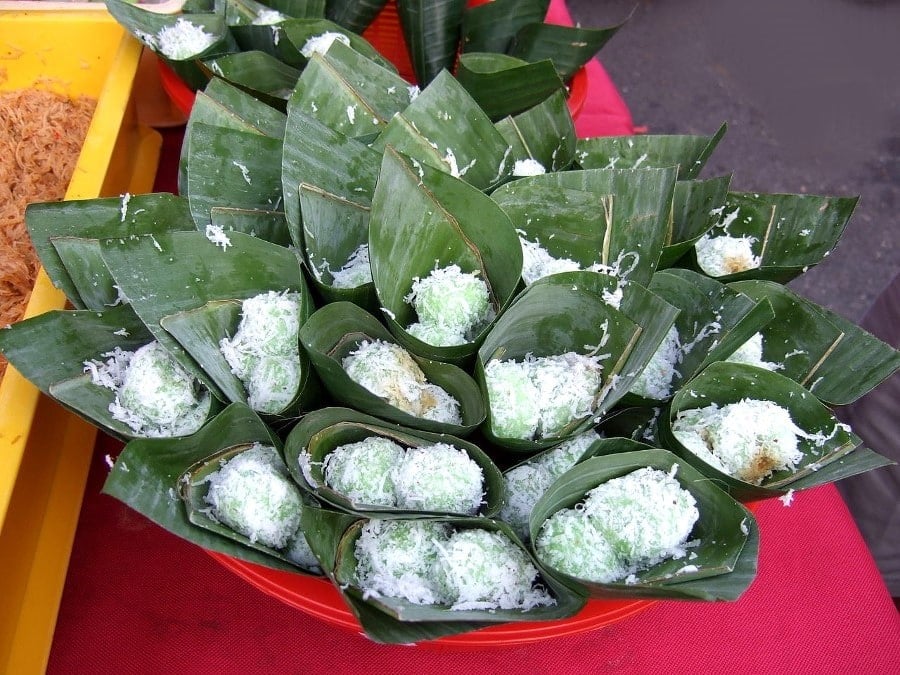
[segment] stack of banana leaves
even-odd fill
[[[887,464],[831,412],[870,391],[900,366],[900,353],[846,320],[790,291],[784,284],[824,259],[837,243],[856,204],[855,198],[731,192],[729,176],[699,177],[723,134],[577,138],[562,85],[516,114],[488,114],[458,79],[442,69],[417,93],[357,37],[316,50],[279,106],[270,95],[215,75],[199,92],[186,129],[179,179],[180,195],[150,194],[30,205],[25,219],[46,272],[75,309],[48,312],[0,331],[0,349],[14,367],[61,404],[125,443],[103,489],[166,529],[206,549],[335,584],[372,640],[412,643],[511,621],[551,621],[574,615],[593,597],[736,600],[755,577],[760,533],[748,502],[790,494]]]

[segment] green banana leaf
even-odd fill
[[[456,61],[461,32],[463,14],[468,0],[397,0],[397,9],[403,34],[417,81],[424,87],[433,81],[442,70],[452,71]]]
[[[530,24],[540,23],[544,21],[550,4],[549,0],[496,0],[468,7],[463,15],[461,48],[463,53],[472,52],[487,52],[506,53],[519,30]]]
[[[295,87],[300,76],[300,70],[283,62],[265,51],[247,51],[204,59],[204,64],[214,74],[247,91],[262,101],[279,109],[283,108]]]
[[[327,5],[332,4],[336,0],[266,0],[265,4],[278,11],[290,17],[299,18],[312,18],[325,16]]]
[[[208,12],[169,14],[150,11],[124,0],[105,0],[107,10],[128,32],[161,57],[192,90],[201,89],[209,79],[209,73],[198,60],[237,52],[239,48],[225,21],[224,14]],[[159,35],[163,30],[180,30],[186,24],[190,24],[195,32],[211,36],[207,44],[201,43],[197,48],[178,53],[160,46]],[[177,40],[178,45],[186,40]]]
[[[631,351],[627,355],[624,365],[617,373],[596,410],[596,417],[603,415],[622,399],[631,398],[629,390],[641,372],[646,366],[664,339],[671,326],[680,320],[682,312],[678,306],[668,301],[664,296],[633,282],[621,285],[616,277],[594,272],[581,271],[556,274],[537,281],[532,286],[551,285],[563,288],[576,288],[589,291],[605,303],[618,310],[641,329]]]
[[[759,266],[739,272],[715,276],[724,282],[748,279],[764,279],[786,283],[823,260],[838,242],[858,200],[856,197],[830,197],[802,194],[770,194],[729,192],[719,222],[709,231],[708,236],[751,237],[753,254],[759,258]],[[695,247],[689,264],[702,271],[697,262]]]
[[[601,216],[607,223],[599,262],[614,275],[646,286],[656,269],[666,236],[672,204],[675,181],[675,169],[598,169],[575,171],[564,171],[521,178],[503,185],[492,193],[493,199],[504,199],[503,195],[509,191],[520,191],[525,194],[537,186],[549,186],[588,191],[600,196],[612,195],[612,201],[603,208]]]
[[[194,125],[200,123],[252,133],[257,133],[283,140],[286,121],[286,116],[283,112],[264,103],[250,94],[218,77],[212,77],[204,89],[196,92],[190,115],[187,122],[181,147],[178,176],[179,192],[187,193],[187,176],[186,171],[189,149],[191,145],[191,132]]]
[[[227,243],[215,244],[199,232],[177,232],[122,239],[108,239],[101,241],[102,256],[117,284],[156,339],[177,358],[184,368],[203,382],[220,400],[226,400],[216,384],[160,324],[163,317],[199,307],[211,300],[243,299],[268,291],[292,291],[308,293],[297,258],[292,251],[237,231],[227,235]]]
[[[771,306],[766,301],[756,301],[718,282],[688,270],[673,269],[656,272],[648,289],[680,311],[674,322],[678,334],[679,356],[671,386],[673,393],[702,369],[714,361],[724,360],[774,318]],[[642,398],[632,393],[624,403],[658,404],[659,400]]]
[[[52,384],[80,376],[84,373],[84,362],[101,358],[102,354],[112,351],[118,346],[127,351],[132,351],[153,340],[152,336],[129,305],[119,305],[100,312],[89,310],[53,310],[13,324],[0,331],[0,350],[8,361],[27,379],[47,395]]]
[[[773,497],[792,490],[808,488],[871,469],[880,457],[861,447],[862,441],[837,420],[828,408],[807,390],[790,378],[758,367],[738,363],[718,362],[710,365],[680,389],[659,420],[659,437],[664,446],[680,456],[737,499],[742,500]],[[794,470],[787,469],[776,471],[758,486],[736,478],[717,470],[685,448],[672,434],[671,425],[679,412],[716,404],[720,407],[743,399],[769,400],[788,410],[794,424],[812,438],[797,438],[803,457]],[[837,459],[843,459],[843,465],[831,466]],[[891,462],[881,458],[881,466]],[[829,466],[831,471],[822,473]]]
[[[257,98],[219,77],[213,77],[203,90],[196,93],[186,132],[197,122],[219,127],[226,127],[241,131],[260,133],[271,138],[283,139],[286,123],[286,114],[262,102]]]
[[[335,287],[333,273],[339,270],[363,244],[368,243],[370,208],[312,186],[301,184],[299,194],[303,224],[303,236],[305,260],[316,290],[325,302],[344,301],[354,302],[368,311],[378,311],[378,303],[373,282],[368,282],[353,288]]]
[[[224,5],[223,9],[226,22],[230,27],[245,25],[249,25],[265,17],[265,13],[272,11],[269,6],[253,0],[220,0],[220,6]]]
[[[522,112],[538,104],[558,90],[564,90],[564,84],[549,59],[531,63],[502,54],[475,52],[460,55],[456,75],[457,79],[492,120],[496,120]]]
[[[288,468],[296,481],[313,493],[316,498],[340,510],[372,518],[414,518],[452,515],[445,512],[431,511],[414,511],[397,507],[362,504],[355,502],[326,483],[323,466],[326,456],[342,445],[361,441],[372,436],[387,438],[404,448],[426,447],[439,443],[446,443],[464,451],[480,466],[483,475],[484,499],[478,515],[488,517],[495,515],[501,506],[503,485],[500,471],[489,456],[475,444],[444,434],[437,434],[401,427],[347,408],[322,408],[305,415],[286,437],[284,453]],[[301,453],[308,453],[309,462],[301,461]]]
[[[326,4],[325,17],[355,33],[362,33],[374,20],[387,3],[387,0],[329,0]]]
[[[471,342],[457,346],[434,346],[420,340],[407,333],[407,328],[418,319],[413,306],[406,301],[415,279],[426,277],[435,269],[457,264],[464,273],[476,273],[487,286],[490,305],[497,316],[510,301],[518,286],[521,273],[521,248],[509,219],[493,201],[474,187],[444,172],[412,161],[389,148],[385,153],[372,205],[369,237],[370,261],[374,283],[389,328],[399,342],[411,352],[428,358],[457,363],[463,363],[475,352],[489,325],[484,325]]]
[[[376,642],[410,644],[492,625],[488,623],[456,622],[402,622],[359,599],[344,594],[344,600],[362,626],[368,637]],[[340,590],[340,584],[335,579],[334,570],[343,534],[360,520],[358,516],[315,507],[304,508],[301,519],[301,526],[313,551],[332,582]]]
[[[287,18],[313,18],[325,16],[326,0],[269,0],[264,3],[253,0],[225,0],[225,14],[226,20],[231,27],[249,25],[266,17],[267,12],[274,10],[279,12]]]
[[[325,388],[335,401],[364,413],[411,428],[448,434],[464,438],[473,432],[485,418],[484,401],[479,388],[470,375],[454,365],[433,361],[412,355],[428,381],[441,387],[459,402],[462,425],[442,423],[411,415],[396,407],[350,379],[342,365],[342,360],[365,341],[378,340],[396,342],[390,332],[374,317],[350,302],[333,302],[317,310],[301,328],[300,337]]]
[[[376,48],[360,35],[328,19],[316,18],[299,18],[283,22],[280,26],[284,34],[297,50],[302,53],[309,40],[327,33],[338,33],[344,35],[348,40],[351,48],[387,69],[396,71],[396,67],[379,53]],[[309,58],[301,55],[301,58]]]
[[[697,240],[713,227],[717,219],[718,210],[724,205],[726,195],[731,179],[731,175],[704,180],[676,180],[674,192],[671,227],[661,254],[658,269],[671,267],[690,250]]]
[[[565,170],[571,164],[575,154],[577,136],[565,93],[558,91],[539,104],[519,114],[499,120],[495,126],[511,149],[507,159],[514,170],[516,161],[533,159],[552,172]]]
[[[591,444],[579,460],[580,461],[593,457],[604,457],[608,455],[617,455],[625,453],[649,450],[654,449],[654,446],[636,440],[631,438],[621,437],[602,437]]]
[[[847,405],[873,389],[886,379],[900,367],[900,352],[848,320],[774,282],[754,280],[729,283],[730,287],[758,301],[767,300],[774,308],[775,320],[762,329],[765,349],[764,358],[783,365],[780,373],[800,383],[826,404]]]
[[[40,261],[54,285],[63,292],[75,308],[101,311],[118,302],[119,295],[100,255],[98,239],[148,234],[170,230],[194,230],[187,199],[164,193],[143,195],[125,195],[121,197],[37,203],[28,204],[25,214],[25,223]]]
[[[160,325],[176,339],[181,346],[216,384],[228,402],[248,403],[248,394],[244,385],[238,377],[234,375],[220,348],[220,341],[236,334],[241,319],[242,303],[238,300],[213,300],[197,308],[162,317]],[[276,421],[296,417],[302,410],[306,410],[318,403],[321,393],[308,357],[300,348],[300,380],[296,394],[284,408],[271,415],[260,413],[264,420]],[[300,315],[301,325],[313,312],[311,294],[301,292],[300,297],[301,306]]]
[[[442,72],[417,96],[403,112],[395,116],[372,144],[372,148],[382,153],[388,145],[420,162],[442,170],[462,179],[482,190],[500,182],[506,175],[505,161],[508,154],[508,145],[487,116],[458,81],[448,72]]]
[[[241,232],[284,247],[290,246],[292,242],[284,212],[255,209],[236,208],[213,206],[210,210],[210,221],[213,226],[220,229],[227,234],[231,232]]]
[[[509,218],[520,238],[530,243],[541,245],[554,259],[574,261],[581,270],[601,263],[600,258],[607,232],[608,222],[602,217],[613,209],[613,198],[609,196],[599,196],[592,192],[539,184],[519,190],[515,180],[505,188],[494,191],[492,198]],[[539,268],[529,265],[530,256],[525,256],[522,273],[526,285],[536,280]]]
[[[548,58],[552,60],[562,79],[567,81],[592,58],[627,21],[605,28],[586,28],[540,23],[534,23],[524,26],[519,30],[507,51],[511,55],[530,62],[540,61]]]
[[[117,394],[110,389],[93,383],[90,375],[81,375],[72,378],[55,382],[49,385],[49,395],[87,421],[115,438],[125,441],[140,437],[132,427],[114,418],[109,410],[116,400]],[[221,408],[219,401],[201,386],[197,390],[198,405],[192,412],[190,418],[179,419],[180,423],[196,422],[197,428],[213,419]]]
[[[597,426],[598,433],[610,438],[624,438],[658,447],[656,428],[657,419],[663,407],[628,406],[623,404],[610,411]]]
[[[451,525],[455,530],[480,529],[503,534],[523,550],[540,574],[540,581],[556,601],[554,605],[535,607],[528,611],[503,609],[487,610],[464,609],[454,610],[445,605],[421,605],[412,603],[404,599],[384,596],[368,597],[356,586],[356,567],[357,563],[354,546],[366,521],[359,521],[350,526],[343,535],[338,545],[334,577],[338,587],[345,596],[365,603],[397,620],[397,631],[391,631],[390,640],[405,643],[419,638],[417,626],[434,622],[461,623],[464,630],[470,630],[469,623],[486,624],[539,620],[550,620],[564,618],[575,614],[583,607],[585,600],[551,575],[547,574],[544,568],[518,539],[508,525],[501,521],[475,517],[469,518],[438,518],[433,520]],[[406,626],[413,632],[407,635]]]
[[[758,549],[750,530],[755,530],[755,520],[751,512],[713,484],[702,474],[665,449],[649,449],[613,454],[585,459],[558,479],[535,505],[530,522],[531,541],[536,540],[544,522],[557,511],[573,507],[583,501],[586,493],[601,484],[644,467],[651,467],[668,473],[674,469],[674,477],[696,500],[699,517],[689,538],[700,543],[690,548],[690,557],[665,560],[648,568],[635,572],[632,578],[610,583],[602,583],[576,578],[554,569],[553,573],[579,592],[595,598],[628,597],[715,600],[735,600],[745,591],[754,577]],[[716,584],[709,587],[708,582],[714,579]]]
[[[252,539],[234,530],[217,520],[210,511],[210,504],[205,500],[208,494],[210,477],[226,463],[245,451],[253,447],[254,443],[245,443],[221,449],[213,455],[199,460],[186,469],[178,482],[179,495],[184,504],[188,519],[193,525],[233,540],[249,548],[273,557],[288,565],[310,573],[319,573],[318,566],[306,566],[292,560],[283,552]],[[287,472],[278,453],[279,467],[286,477]]]
[[[396,113],[400,112],[410,104],[409,84],[397,74],[336,40],[325,54],[313,54],[297,84],[297,91],[291,96],[291,104],[330,128],[350,137],[361,137],[379,133]]]
[[[615,384],[640,338],[641,328],[623,313],[609,305],[593,289],[555,283],[555,277],[549,277],[542,283],[535,283],[522,292],[491,328],[479,350],[475,374],[488,405],[487,419],[481,429],[490,442],[513,451],[532,452],[552,446],[591,427],[612,395]],[[602,386],[595,396],[594,411],[589,415],[574,419],[556,435],[530,439],[500,437],[495,433],[493,416],[485,378],[485,368],[492,361],[522,360],[529,356],[540,357],[565,354],[569,352],[600,355],[603,371]]]
[[[278,214],[283,202],[281,179],[281,140],[262,135],[199,123],[191,123],[190,145],[186,157],[187,196],[193,218],[198,230],[203,231],[211,225],[211,208],[223,207],[258,211],[271,214]]]
[[[248,406],[236,403],[227,407],[196,434],[178,439],[136,439],[128,443],[118,457],[103,487],[103,492],[114,497],[166,530],[205,549],[222,553],[244,560],[276,569],[304,573],[294,565],[249,547],[229,537],[198,527],[190,522],[182,500],[178,497],[180,477],[189,467],[227,448],[249,443],[258,442],[273,446],[280,450],[282,444],[276,436]]]
[[[267,54],[287,66],[300,70],[306,65],[306,60],[297,49],[285,36],[284,31],[280,24],[270,25],[230,25],[230,30],[242,52],[261,52]]]
[[[370,205],[381,162],[381,155],[362,143],[331,129],[308,115],[295,106],[291,100],[288,105],[288,121],[282,154],[282,189],[284,197],[284,206],[292,241],[297,248],[304,250],[300,208],[299,189],[300,183],[305,184],[365,207]]]
[[[726,132],[727,125],[723,124],[712,136],[692,135],[643,135],[596,137],[579,139],[577,145],[577,161],[583,169],[615,168],[636,168],[643,167],[662,168],[678,166],[678,180],[695,180],[708,159]]]

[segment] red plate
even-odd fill
[[[467,647],[491,647],[516,645],[590,631],[621,620],[654,605],[656,600],[590,600],[578,614],[565,619],[541,622],[515,622],[502,624],[459,635],[444,637],[427,644]],[[240,560],[217,552],[207,551],[219,563],[260,590],[304,612],[333,625],[361,633],[362,628],[345,603],[338,590],[326,579],[281,571]]]

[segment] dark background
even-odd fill
[[[729,130],[706,166],[703,178],[733,172],[732,190],[740,191],[808,193],[862,197],[840,243],[827,259],[790,284],[794,290],[856,322],[900,268],[898,233],[900,201],[900,0],[566,0],[574,21],[589,28],[618,24],[634,10],[629,21],[598,54],[628,104],[636,125],[646,127],[648,133],[712,134],[725,121]]]

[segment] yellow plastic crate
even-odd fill
[[[0,620],[0,672],[17,673],[44,672],[47,660],[97,430],[49,400],[10,366],[0,384]],[[19,10],[34,3],[0,3],[0,66],[7,74],[0,91],[39,86],[70,95],[84,94],[98,99],[97,107],[65,198],[78,199],[151,191],[158,162],[161,139],[158,133],[138,124],[131,94],[141,53],[141,44],[130,36],[98,4],[89,9]],[[25,317],[65,307],[65,298],[40,271]]]

